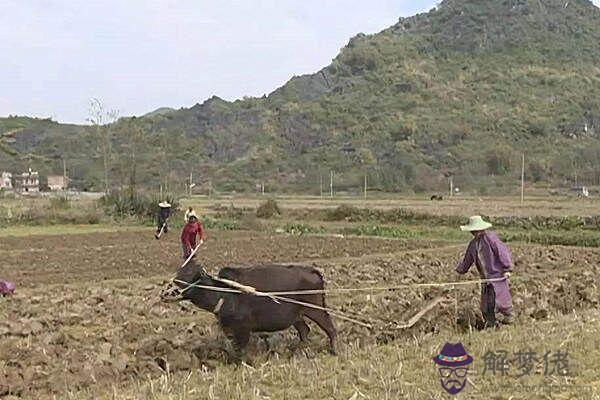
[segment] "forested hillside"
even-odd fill
[[[321,174],[327,182],[330,169],[335,171],[340,189],[359,187],[366,173],[372,188],[387,190],[439,191],[445,187],[446,177],[453,174],[456,185],[478,191],[501,190],[518,179],[522,152],[526,153],[528,181],[540,183],[566,184],[577,174],[580,183],[600,184],[600,10],[587,0],[444,0],[434,11],[404,19],[378,34],[354,36],[329,65],[314,74],[296,77],[268,96],[228,102],[216,97],[180,110],[161,109],[138,118],[121,119],[110,125],[78,126],[25,118],[0,119],[5,130],[18,126],[22,128],[11,145],[20,156],[0,155],[0,169],[26,167],[29,163],[44,173],[62,172],[62,159],[66,158],[69,171],[81,189],[102,190],[106,163],[111,187],[135,184],[155,188],[161,184],[181,188],[192,170],[199,191],[208,188],[209,181],[216,190],[254,190],[256,184],[264,182],[269,190],[317,191]]]

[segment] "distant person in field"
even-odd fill
[[[182,249],[183,253],[183,258],[186,259],[191,255],[193,251],[196,247],[196,237],[198,236],[200,239],[199,243],[202,245],[206,238],[200,222],[199,222],[196,214],[193,210],[188,213],[188,219],[186,224],[183,229],[181,236]]]
[[[502,314],[505,318],[500,322],[508,324],[513,323],[513,308],[508,279],[512,268],[512,263],[510,250],[499,238],[495,232],[489,230],[493,225],[483,220],[482,216],[471,216],[468,225],[461,226],[461,230],[470,232],[474,237],[469,244],[463,259],[455,270],[462,275],[467,272],[474,263],[477,268],[481,279],[490,279],[505,278],[501,280],[481,284],[481,310],[486,323],[486,327],[493,327],[497,326],[496,312]]]
[[[4,297],[11,296],[14,294],[15,288],[16,287],[14,283],[9,281],[0,279],[0,294]]]
[[[165,201],[159,202],[159,207],[157,219],[157,229],[155,235],[155,239],[159,239],[162,234],[168,232],[168,218],[170,217],[171,209],[171,204]]]

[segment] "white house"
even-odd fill
[[[68,182],[68,178],[67,178],[63,176],[57,176],[47,176],[48,186],[51,191],[62,191],[67,189]]]
[[[28,171],[29,172],[25,172],[20,175],[17,175],[15,181],[15,187],[18,192],[23,193],[34,193],[39,192],[39,175],[37,171],[33,171],[30,167]]]
[[[0,177],[0,189],[8,190],[12,190],[13,189],[12,182],[12,174],[8,172],[2,172],[1,176]]]

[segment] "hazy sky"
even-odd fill
[[[436,4],[436,0],[112,0],[0,0],[0,116],[11,114],[48,117],[64,122],[84,122],[88,115],[89,100],[96,96],[109,108],[118,109],[121,115],[139,115],[163,106],[188,107],[213,95],[231,100],[245,96],[261,96],[282,85],[292,76],[313,72],[328,64],[350,37],[359,32],[374,33],[395,23],[399,17],[429,10]]]

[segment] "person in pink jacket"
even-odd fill
[[[472,232],[473,238],[467,248],[463,259],[456,268],[457,273],[463,274],[467,272],[474,263],[477,268],[481,279],[499,279],[492,282],[485,282],[481,284],[481,310],[487,327],[497,326],[496,312],[504,316],[503,323],[511,324],[514,318],[512,301],[508,279],[512,270],[512,262],[510,250],[500,239],[496,233],[489,230],[493,225],[486,221],[480,216],[474,216],[469,219],[468,225],[461,226],[461,230]]]
[[[182,230],[181,239],[183,255],[183,259],[187,259],[192,253],[196,247],[196,237],[198,236],[200,239],[200,245],[206,240],[206,236],[201,224],[198,220],[198,218],[195,212],[191,211],[188,215],[188,221]]]

